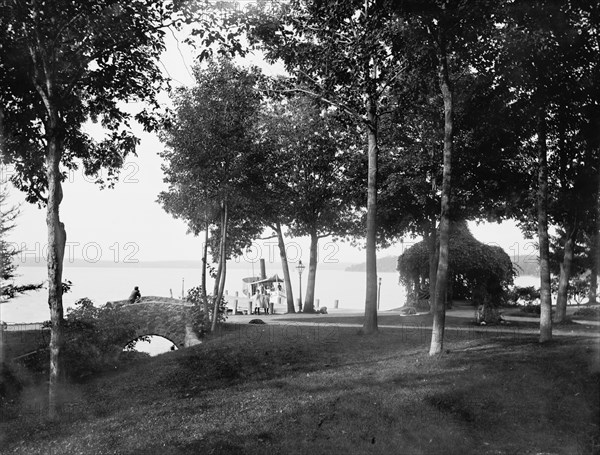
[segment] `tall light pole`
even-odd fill
[[[302,274],[305,268],[304,264],[303,266],[301,259],[299,262],[296,268],[298,270],[299,278],[299,310],[301,313],[302,309],[302,279],[301,281]]]

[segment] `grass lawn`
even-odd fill
[[[535,336],[507,334],[449,337],[446,354],[435,359],[427,355],[429,333],[422,330],[389,328],[372,337],[357,335],[357,329],[337,326],[275,325],[228,325],[217,335],[198,346],[157,356],[102,375],[87,383],[66,387],[63,391],[63,418],[58,422],[46,422],[41,405],[46,391],[33,387],[24,390],[19,404],[3,410],[0,430],[2,453],[47,454],[371,454],[592,454],[600,452],[599,409],[600,372],[598,339],[583,336],[559,338],[545,346],[539,345]]]

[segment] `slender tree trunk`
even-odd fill
[[[558,286],[556,309],[553,323],[562,323],[566,318],[566,313],[568,297],[568,292],[569,280],[571,276],[572,262],[573,260],[576,231],[569,228],[567,230],[567,237],[565,241],[563,261],[560,265],[559,288]]]
[[[282,229],[280,223],[276,222],[275,226],[275,230],[277,234],[278,244],[284,277],[285,286],[286,290],[287,308],[287,313],[295,313],[292,286],[287,257]]]
[[[431,228],[428,235],[427,241],[429,261],[429,305],[430,307],[429,312],[433,314],[434,312],[434,303],[436,284],[437,269],[439,258],[439,250],[437,244],[436,229],[435,222]]]
[[[6,153],[6,140],[4,134],[4,117],[5,115],[2,106],[0,106],[0,154],[3,155]]]
[[[552,339],[552,318],[551,314],[552,308],[550,282],[549,249],[548,222],[547,217],[548,195],[548,173],[545,113],[544,109],[540,109],[537,120],[538,138],[538,186],[537,201],[538,223],[539,252],[540,262],[540,279],[541,283],[540,290],[540,335],[539,340],[541,344]]]
[[[60,353],[63,341],[62,336],[63,310],[62,297],[63,293],[62,284],[62,279],[64,252],[66,241],[66,232],[64,226],[59,217],[59,208],[63,197],[60,179],[60,171],[59,166],[61,158],[62,145],[56,129],[57,119],[51,120],[48,137],[48,151],[46,159],[48,186],[47,215],[46,219],[48,231],[48,258],[47,262],[49,294],[48,298],[51,320],[49,392],[49,418],[54,419],[58,418],[57,399],[59,380],[61,372],[60,363]]]
[[[378,120],[376,103],[371,96],[368,101],[367,110],[368,124],[367,128],[368,144],[368,174],[366,244],[366,289],[365,316],[363,326],[363,333],[370,334],[377,332],[378,328],[377,319],[377,275],[376,252],[376,244],[377,226],[376,222],[377,206],[377,183],[378,161],[378,140],[377,136],[378,126]]]
[[[203,309],[203,326],[205,329],[208,328],[210,321],[209,309],[207,291],[207,269],[208,251],[209,231],[209,227],[208,214],[205,210],[205,230],[202,261],[201,294]]]
[[[218,278],[215,283],[215,291],[214,295],[215,297],[211,330],[213,333],[216,329],[218,318],[218,313],[221,301],[223,297],[226,278],[226,249],[227,251],[226,242],[227,235],[228,213],[228,207],[227,202],[223,203],[220,245]]]
[[[319,238],[316,232],[312,231],[310,234],[311,241],[310,246],[310,251],[308,272],[306,294],[303,308],[303,312],[308,313],[314,313],[314,308],[315,288],[316,278],[318,246],[318,242]]]
[[[590,277],[590,288],[588,294],[588,304],[594,305],[597,304],[597,298],[598,276],[599,270],[598,259],[600,248],[600,236],[596,232],[590,239],[591,244],[590,247],[591,262]]]
[[[597,181],[598,183],[596,197],[597,201],[596,203],[595,226],[591,228],[593,233],[590,237],[590,254],[591,258],[590,285],[588,304],[597,304],[597,298],[598,276],[600,272],[600,175],[597,175]]]
[[[212,298],[214,303],[217,297],[220,286],[220,282],[222,274],[223,262],[221,259],[222,246],[223,238],[224,214],[224,207],[223,202],[221,206],[220,234],[218,254],[218,264],[213,287]],[[214,312],[214,306],[213,308],[213,312],[211,315],[211,328],[213,324],[212,324]]]
[[[443,159],[443,172],[441,202],[441,212],[439,232],[439,259],[437,269],[432,334],[429,355],[436,355],[442,353],[445,322],[445,306],[448,278],[449,248],[450,216],[451,176],[452,167],[451,167],[453,143],[453,94],[449,76],[446,52],[444,43],[440,43],[440,59],[439,72],[440,88],[442,93],[444,105],[444,136]]]

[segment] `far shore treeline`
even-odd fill
[[[530,255],[526,256],[510,257],[513,263],[519,276],[539,276],[539,267],[537,262],[537,258],[533,258]],[[377,270],[380,272],[397,272],[397,268],[398,256],[385,256],[377,260]],[[353,264],[346,267],[345,271],[358,272],[364,272],[366,268],[366,263]]]

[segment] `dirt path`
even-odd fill
[[[333,310],[332,312],[322,315],[298,313],[290,314],[248,315],[241,315],[229,316],[227,321],[231,323],[246,324],[253,319],[260,319],[267,324],[276,325],[316,326],[333,325],[340,327],[347,327],[362,328],[362,322],[347,322],[347,318],[360,317],[363,313],[359,311]],[[445,330],[447,331],[483,335],[506,334],[516,336],[539,335],[539,329],[533,327],[501,326],[453,326],[451,322],[447,320]],[[393,316],[398,318],[395,324],[386,324],[383,320],[378,324],[378,328],[406,330],[417,330],[427,332],[431,331],[431,323],[417,319],[413,316],[406,316],[395,310],[380,312],[381,316]],[[553,327],[553,335],[559,336],[600,338],[600,331],[584,331],[573,328]],[[447,316],[463,318],[473,318],[473,309],[456,308],[448,311]],[[509,316],[504,318],[510,321],[539,322],[538,318],[527,317],[523,318]]]

